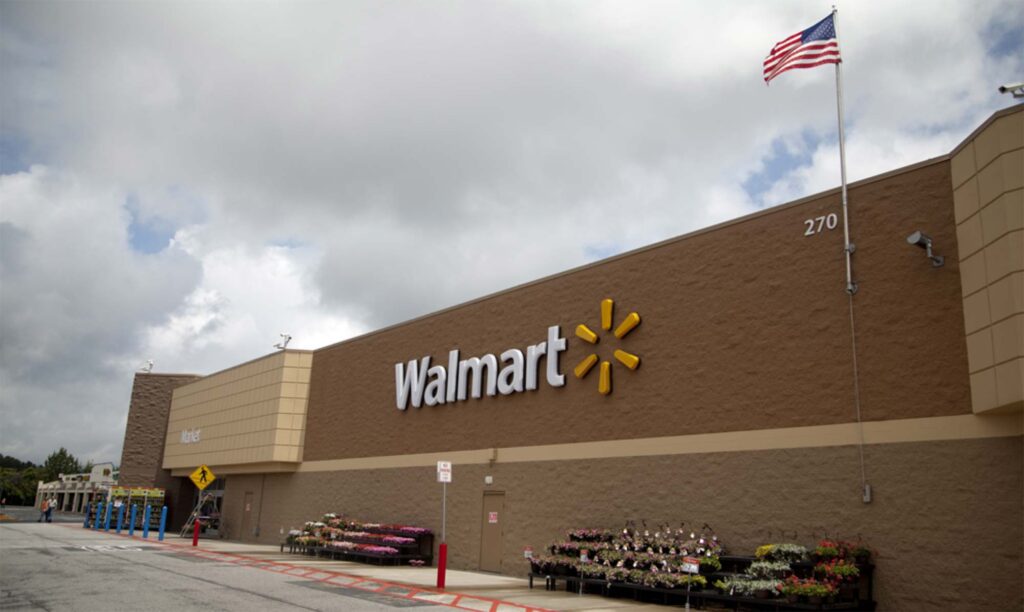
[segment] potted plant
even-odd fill
[[[836,558],[840,556],[840,544],[834,540],[824,539],[819,542],[814,551],[814,556],[819,560],[823,560]]]
[[[803,583],[796,575],[791,575],[782,583],[781,592],[788,603],[797,603],[803,593]]]
[[[782,578],[792,572],[791,567],[789,563],[784,561],[762,561],[753,561],[748,568],[746,573],[756,578],[766,579],[769,578]]]
[[[856,563],[861,564],[866,564],[869,562],[872,555],[872,550],[867,546],[861,543],[857,543],[852,548],[851,553]]]
[[[800,545],[793,543],[776,543],[759,546],[754,553],[757,558],[762,560],[795,562],[804,560],[807,556],[807,549]]]
[[[813,581],[806,584],[802,587],[802,594],[810,605],[821,605],[825,600],[833,595],[835,591],[834,587],[827,583],[816,582],[811,579]]]

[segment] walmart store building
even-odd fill
[[[225,531],[233,539],[277,543],[287,530],[331,510],[367,520],[412,523],[440,531],[441,488],[434,475],[437,460],[454,462],[454,479],[447,492],[450,566],[525,575],[524,546],[540,549],[574,527],[619,527],[627,520],[711,525],[732,553],[747,554],[766,541],[795,540],[808,546],[825,534],[864,541],[876,549],[875,595],[882,609],[940,609],[968,599],[980,609],[1021,610],[1024,536],[1022,422],[1024,379],[1024,105],[997,112],[948,155],[852,184],[849,196],[854,275],[859,287],[849,306],[844,258],[838,189],[820,194],[508,290],[311,352],[287,349],[207,376],[136,374],[121,466],[121,485],[165,487],[179,524],[194,501],[188,474],[204,463],[218,475]],[[945,265],[937,267],[906,237],[919,229],[930,236]]]

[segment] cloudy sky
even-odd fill
[[[2,2],[0,9],[0,452],[37,462],[61,445],[83,459],[119,461],[133,372],[153,358],[157,371],[208,373],[271,352],[280,332],[290,332],[296,348],[314,348],[472,298],[838,185],[833,67],[789,72],[765,87],[760,63],[773,43],[827,16],[831,2],[568,1],[306,2]],[[839,20],[846,94],[848,169],[852,180],[946,153],[990,113],[1013,103],[996,86],[1024,79],[1024,6],[1018,1],[845,2]]]

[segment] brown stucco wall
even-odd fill
[[[563,274],[317,351],[311,382],[304,461],[338,458],[643,437],[847,422],[854,421],[850,328],[840,227],[811,237],[803,236],[805,219],[840,210],[838,193],[833,192]],[[863,419],[880,420],[970,412],[970,403],[959,274],[955,256],[937,270],[904,237],[919,228],[933,236],[938,251],[956,252],[949,161],[940,160],[851,187],[850,198],[855,277],[861,287],[855,298]],[[394,364],[431,354],[435,363],[446,363],[448,349],[461,348],[463,358],[544,341],[547,326],[560,324],[569,346],[560,363],[567,385],[555,390],[542,382],[538,391],[400,411],[395,408]],[[583,382],[572,377],[572,369],[592,348],[572,336],[578,322],[599,330],[599,301],[608,296],[616,301],[615,324],[635,309],[644,322],[621,342],[606,334],[596,350],[606,360],[617,346],[641,356],[642,364],[635,373],[615,364],[612,395],[598,395],[596,368]]]
[[[750,554],[757,545],[773,541],[794,541],[809,545],[825,535],[862,540],[877,549],[875,593],[881,610],[945,610],[968,604],[979,610],[1020,610],[1022,601],[1022,447],[1021,437],[868,446],[865,451],[876,498],[870,506],[860,503],[857,447],[842,447],[534,463],[457,466],[448,499],[449,564],[456,569],[478,568],[483,490],[505,491],[503,573],[523,575],[527,570],[521,552],[528,544],[538,552],[573,527],[620,528],[626,519],[698,527],[708,521],[733,554]],[[367,520],[410,522],[440,531],[440,488],[430,467],[411,469],[348,471],[267,475],[261,522],[262,542],[280,542],[280,533],[333,510]],[[231,525],[240,525],[243,490],[260,493],[262,475],[229,478],[225,514]],[[494,485],[485,487],[484,475],[493,475]]]
[[[157,487],[165,489],[171,528],[179,526],[187,519],[191,502],[191,489],[184,485],[185,479],[171,477],[169,470],[162,469],[162,465],[167,425],[173,390],[177,387],[197,380],[200,376],[179,374],[157,374],[137,373],[134,379],[121,460],[119,486]]]

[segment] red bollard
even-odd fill
[[[437,577],[437,589],[445,589],[445,578],[447,555],[447,544],[442,542],[439,546],[438,556]]]
[[[196,520],[194,523],[192,546],[195,547],[198,545],[198,541],[200,530],[200,521]]]

